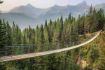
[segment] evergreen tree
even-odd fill
[[[7,39],[6,27],[5,23],[2,22],[2,20],[0,20],[0,55],[2,55],[6,54],[6,51]]]

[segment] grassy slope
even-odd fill
[[[98,70],[101,70],[102,69],[105,68],[105,31],[101,32],[100,36],[96,40],[90,43],[91,43],[83,47],[83,48],[82,47],[80,52],[81,54],[80,55],[81,56],[81,63],[80,64],[83,67],[86,66],[87,63],[87,67],[91,69],[98,69]],[[86,61],[84,62],[84,61]],[[86,63],[85,63],[86,62]]]

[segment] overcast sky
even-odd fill
[[[96,4],[105,3],[105,0],[1,0],[5,2],[4,3],[0,5],[0,10],[7,11],[15,7],[22,5],[31,4],[36,7],[39,8],[46,8],[51,7],[55,5],[59,5],[63,6],[68,5],[75,5],[83,1],[84,1],[88,2],[86,3],[90,5],[92,4],[95,5]]]

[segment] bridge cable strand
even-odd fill
[[[54,50],[47,51],[43,52],[31,53],[19,55],[15,55],[7,56],[0,57],[0,62],[12,61],[17,60],[25,59],[30,58],[41,56],[52,54],[66,51],[78,48],[87,44],[93,41],[94,40],[100,35],[101,31],[98,31],[96,35],[87,41],[82,43],[78,45],[73,46],[66,48],[65,48]]]

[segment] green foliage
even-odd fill
[[[41,51],[45,51],[54,49],[58,49],[73,45],[78,44],[82,41],[79,40],[79,35],[84,35],[85,33],[89,33],[98,31],[105,28],[105,27],[102,26],[105,26],[105,17],[102,10],[97,11],[91,7],[89,13],[86,15],[80,16],[79,15],[77,19],[70,15],[64,21],[63,17],[59,18],[58,19],[54,21],[50,20],[49,22],[47,21],[45,21],[45,25],[38,26],[35,28],[31,28],[29,25],[29,27],[22,30],[13,22],[13,24],[11,27],[7,21],[5,24],[5,21],[0,20],[0,51],[2,50],[7,51],[4,53],[0,52],[0,54],[0,56],[5,54],[7,55],[23,53],[37,52]],[[81,70],[80,66],[76,63],[78,56],[82,56],[79,54],[79,49],[77,49],[72,51],[56,54],[54,54],[42,57],[35,58],[23,60],[21,61],[8,62],[7,64],[0,64],[0,70]],[[88,56],[88,61],[91,63],[96,63],[96,65],[91,65],[90,68],[88,67],[85,69],[91,69],[91,67],[99,66],[97,69],[101,70],[102,65],[105,62],[99,61],[96,60],[100,57],[98,53],[97,47],[95,44],[95,46],[93,45],[90,51],[90,48],[88,52],[89,53],[81,55],[84,56]],[[5,49],[6,46],[15,46],[17,45],[22,46],[22,49],[19,48],[21,47],[12,47],[8,49]],[[30,48],[25,47],[23,46],[27,46]],[[81,51],[83,51],[82,48]]]

